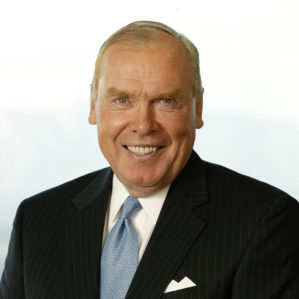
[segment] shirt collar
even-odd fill
[[[159,215],[169,189],[170,185],[169,185],[146,197],[138,198],[143,210],[154,226],[156,223]],[[130,195],[126,188],[119,180],[116,175],[113,175],[113,181],[112,192],[109,211],[108,228],[110,228],[112,224],[119,216],[121,207],[128,196]]]

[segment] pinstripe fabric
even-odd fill
[[[16,216],[8,253],[0,286],[0,299],[12,299],[27,298],[31,299],[96,298],[98,293],[97,288],[99,272],[98,266],[99,262],[101,243],[102,228],[104,224],[106,206],[111,190],[112,171],[104,170],[80,178],[37,195],[22,202]]]
[[[296,201],[280,190],[217,165],[202,161],[193,152],[189,162],[172,185],[169,191],[152,236],[141,260],[127,295],[126,299],[213,299],[299,299],[299,206]],[[19,207],[15,221],[5,268],[0,285],[0,299],[36,298],[41,299],[97,299],[98,290],[101,240],[107,204],[111,191],[112,172],[109,168],[80,178],[25,200]],[[164,294],[162,294],[172,279],[179,281],[186,276],[198,286]]]

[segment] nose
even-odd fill
[[[149,103],[143,103],[145,104],[140,104],[138,108],[134,110],[134,115],[132,116],[131,125],[131,130],[135,133],[136,133],[142,136],[147,136],[157,131],[158,127],[158,122],[157,124],[155,112],[153,108]]]

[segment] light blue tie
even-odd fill
[[[123,205],[121,214],[118,220],[108,235],[104,247],[101,259],[101,270],[100,299],[123,299],[126,295],[137,268],[139,250],[137,233],[131,221],[130,217],[141,208],[141,206],[137,198],[130,195],[125,201]]]

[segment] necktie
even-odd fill
[[[141,206],[137,198],[130,195],[125,201],[123,205],[121,214],[118,220],[108,235],[104,247],[101,259],[101,274],[100,299],[120,299],[125,298],[130,285],[137,268],[139,248],[138,243],[138,237],[135,229],[131,221],[130,217],[141,208]]]

